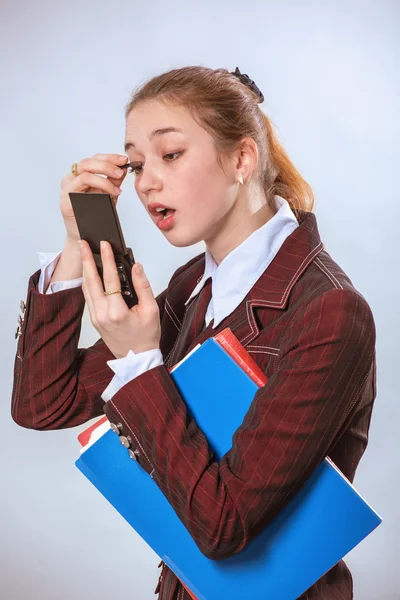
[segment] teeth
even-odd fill
[[[159,207],[160,208],[156,208],[155,211],[158,212],[162,212],[167,209],[163,208]]]

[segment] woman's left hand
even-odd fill
[[[161,328],[158,304],[154,296],[149,282],[139,262],[132,267],[132,279],[139,302],[129,310],[121,294],[105,295],[102,283],[89,244],[82,239],[80,243],[83,268],[83,279],[82,290],[89,308],[91,321],[105,343],[116,358],[126,357],[130,349],[137,353],[160,347]],[[112,248],[108,242],[102,242],[101,247],[101,256],[103,268],[104,286],[106,291],[121,289],[121,285]]]

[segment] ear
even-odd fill
[[[239,174],[242,174],[244,183],[248,182],[248,181],[256,170],[258,165],[259,155],[258,148],[253,138],[247,137],[242,139],[237,150],[233,153],[234,157],[235,181],[237,181]]]

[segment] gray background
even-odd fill
[[[3,285],[1,297],[1,392],[0,600],[107,600],[111,597],[152,600],[158,574],[158,559],[73,465],[78,455],[77,429],[41,433],[20,428],[9,417],[19,300],[26,298],[28,278],[38,267],[37,251],[59,251],[64,243],[64,227],[59,211],[59,182],[73,162],[97,152],[123,152],[124,128],[123,109],[135,85],[167,69],[193,64],[242,70],[255,80],[267,99],[261,108],[270,115],[291,158],[315,191],[319,229],[329,251],[369,301],[377,324],[378,392],[370,433],[370,443],[357,472],[355,485],[383,517],[385,523],[346,557],[354,575],[356,600],[400,599],[396,570],[399,553],[398,451],[394,437],[398,426],[399,313],[398,252],[399,196],[398,171],[399,103],[399,3],[390,1],[362,2],[200,2],[84,2],[72,0],[59,6],[49,0],[23,1],[2,0],[0,7],[2,204],[1,237],[3,264]],[[178,266],[203,250],[202,243],[186,249],[172,248],[150,221],[133,190],[133,178],[127,178],[118,208],[127,241],[144,267],[157,295]],[[80,346],[91,345],[98,337],[85,311]]]

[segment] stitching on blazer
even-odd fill
[[[319,268],[327,277],[329,279],[336,289],[343,289],[343,287],[335,276],[321,260],[319,257],[316,257],[314,262]]]
[[[277,352],[272,352],[267,350],[263,350],[258,348],[255,346],[247,346],[247,350],[250,352],[260,354],[265,354],[275,356],[279,356],[279,353]]]
[[[303,266],[309,259],[313,254],[317,254],[323,247],[323,245],[322,240],[315,248],[310,251],[309,255],[304,259],[294,275],[293,276],[286,289],[284,295],[282,299],[286,300],[286,298],[289,293],[293,283],[297,277],[299,272],[302,270]]]
[[[181,324],[169,301],[166,298],[165,303],[165,311],[169,316],[178,330],[179,332],[181,325]]]
[[[258,350],[259,349],[264,349],[279,353],[280,352],[280,348],[268,347],[269,346],[255,345],[253,346],[247,346],[247,348],[253,348]]]
[[[172,361],[173,355],[177,344],[180,338],[181,332],[183,331],[184,327],[184,326],[188,312],[188,310],[186,309],[183,320],[181,329],[179,331],[177,336],[173,347],[171,351],[168,355],[165,362],[169,368],[171,366],[170,362]],[[171,361],[169,360],[170,358],[171,356]]]
[[[252,300],[248,300],[247,302],[246,300],[246,310],[248,318],[249,323],[250,321],[251,328],[251,332],[241,340],[240,340],[243,345],[245,345],[246,340],[250,337],[255,333],[257,332],[257,327],[254,315],[253,315],[252,311],[249,310],[251,305],[253,301]]]

